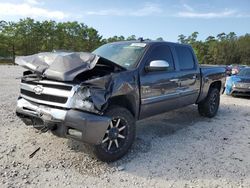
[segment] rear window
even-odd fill
[[[180,69],[183,70],[187,70],[194,69],[195,67],[195,63],[194,58],[192,52],[188,47],[178,46],[176,47],[175,47],[177,54],[179,62]]]

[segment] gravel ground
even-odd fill
[[[0,187],[129,187],[244,187],[250,187],[250,103],[248,98],[234,98],[226,96],[221,96],[221,105],[217,116],[211,119],[200,117],[197,111],[197,107],[194,105],[154,117],[137,123],[137,137],[131,151],[123,159],[109,164],[98,161],[86,152],[86,147],[78,142],[56,137],[50,133],[40,133],[33,128],[24,125],[15,115],[15,107],[19,89],[20,80],[15,78],[21,75],[22,69],[16,66],[0,66],[0,124],[1,128],[0,135]],[[39,147],[42,148],[30,159],[29,155]]]

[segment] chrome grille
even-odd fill
[[[250,90],[250,83],[244,83],[244,87],[247,88],[249,88]]]
[[[39,95],[33,92],[27,90],[21,89],[21,94],[26,95],[26,96],[41,100],[53,102],[64,103],[68,102],[67,101],[67,97],[63,97],[55,96],[44,94],[39,94]]]
[[[238,82],[236,85],[237,88],[243,88],[250,89],[250,83]]]
[[[21,91],[20,92],[22,97],[28,100],[39,103],[44,104],[63,107],[69,107],[71,101],[71,97],[72,97],[75,91],[76,87],[75,85],[66,83],[53,81],[49,80],[42,80],[38,81],[22,81],[20,87]]]

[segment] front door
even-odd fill
[[[163,60],[169,63],[169,69],[164,71],[159,71],[145,72],[141,74],[140,79],[141,87],[140,91],[141,95],[141,104],[140,119],[171,110],[179,107],[178,97],[179,95],[179,89],[178,91],[179,85],[178,74],[175,70],[175,66],[171,50],[166,44],[161,44],[154,47],[149,54],[151,55],[147,58],[145,66],[148,66],[151,61],[156,60]]]

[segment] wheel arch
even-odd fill
[[[138,114],[137,107],[136,109],[137,105],[136,100],[134,96],[132,95],[118,95],[120,96],[115,96],[109,99],[108,106],[120,106],[125,108],[130,111],[134,118],[137,118]]]
[[[209,90],[212,88],[216,88],[220,91],[218,92],[221,92],[222,84],[222,82],[220,81],[215,81],[214,83],[213,81],[210,85]]]
[[[202,88],[201,86],[201,93],[196,102],[196,104],[197,104],[204,101],[207,97],[207,96],[211,90],[213,88],[214,88],[218,89],[221,94],[222,92],[221,93],[222,87],[222,81],[218,80],[214,81],[213,80],[210,84],[210,82],[205,84]]]

